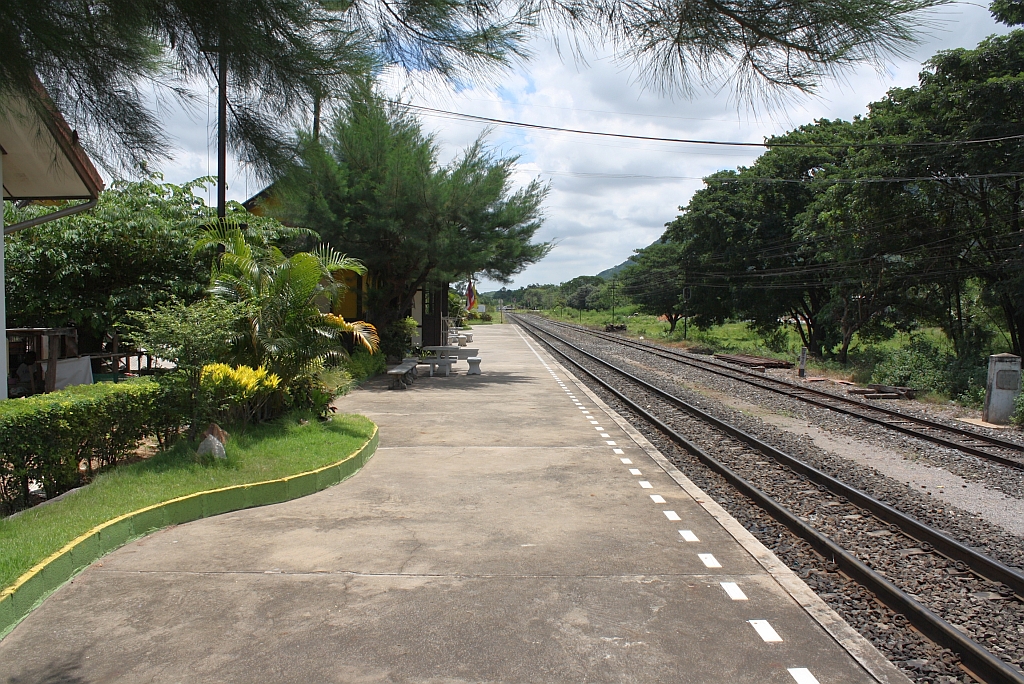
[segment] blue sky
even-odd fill
[[[536,40],[532,61],[489,86],[446,88],[432,82],[419,82],[393,69],[387,76],[389,87],[415,104],[491,117],[565,127],[664,137],[757,141],[819,118],[849,118],[865,112],[867,103],[881,98],[890,87],[915,85],[923,61],[941,49],[975,46],[983,37],[1008,30],[992,20],[986,8],[964,3],[944,6],[921,17],[932,26],[905,59],[893,60],[880,71],[869,65],[846,73],[840,81],[825,83],[817,97],[793,97],[771,111],[743,106],[727,92],[699,92],[689,99],[669,98],[639,87],[633,74],[606,54],[588,53],[584,64],[561,58],[550,41]],[[565,281],[582,274],[594,274],[626,259],[636,249],[655,241],[701,183],[700,178],[717,170],[752,163],[758,151],[605,139],[497,126],[487,140],[503,154],[521,156],[515,181],[522,184],[537,176],[550,184],[545,223],[537,238],[559,242],[550,255],[515,278],[514,285]],[[179,151],[163,171],[168,180],[178,182],[216,171],[212,152],[215,98],[208,109],[202,89],[200,106],[191,116],[169,109],[166,116],[168,127],[179,143]],[[423,116],[425,128],[436,135],[446,160],[474,141],[487,128],[482,124]],[[229,176],[229,196],[241,200],[259,190],[261,184],[239,171]],[[585,175],[654,176],[659,178],[597,177]],[[484,291],[497,285],[482,282]]]

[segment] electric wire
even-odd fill
[[[516,121],[455,112],[397,101],[388,101],[393,104],[418,112],[438,116],[520,128],[632,140],[731,147],[827,149],[869,148],[878,147],[944,147],[995,143],[1024,139],[1024,134],[985,138],[938,141],[873,142],[813,143],[804,143],[729,141],[701,139],[691,139],[616,133],[581,129],[575,129]]]

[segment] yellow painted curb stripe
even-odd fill
[[[246,489],[250,490],[277,484],[286,484],[293,480],[318,474],[340,466],[351,460],[365,455],[364,463],[372,456],[376,449],[379,438],[378,429],[375,424],[372,436],[352,453],[339,461],[319,468],[272,480],[241,484],[193,493],[139,509],[119,516],[94,527],[71,541],[23,574],[11,585],[0,592],[0,608],[5,601],[10,601],[21,587],[38,575],[52,563],[91,538],[98,535],[105,529],[144,513],[166,507],[179,502],[202,499],[217,493]],[[0,639],[24,617],[27,613],[15,618],[14,623],[4,624],[0,619]],[[81,570],[77,568],[59,584],[44,593],[44,598]],[[160,528],[156,528],[125,541],[133,541]],[[277,503],[298,498],[302,495],[283,499]],[[247,507],[256,507],[262,504],[254,504]],[[199,519],[206,516],[200,515],[193,519]],[[321,490],[314,487],[313,493]],[[356,470],[347,476],[355,475]],[[226,512],[240,509],[234,508]],[[342,477],[341,482],[348,477]]]

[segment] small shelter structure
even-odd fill
[[[3,199],[13,201],[43,201],[84,200],[81,204],[63,208],[32,220],[4,227],[5,236],[15,231],[86,210],[95,206],[104,185],[100,175],[79,144],[77,133],[72,130],[46,94],[42,84],[36,82],[38,98],[32,99],[11,94],[0,101],[0,183],[3,189]],[[6,331],[6,304],[4,272],[4,245],[0,240],[0,323]],[[8,398],[9,348],[7,341],[0,348],[0,368],[5,372],[5,381],[0,384],[0,400]]]

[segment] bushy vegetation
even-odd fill
[[[12,511],[30,504],[30,482],[39,483],[48,500],[77,486],[97,468],[113,465],[123,461],[137,448],[139,441],[166,428],[167,416],[163,408],[167,389],[152,380],[143,380],[72,387],[56,392],[0,402],[0,511]]]
[[[206,234],[206,226],[216,213],[204,203],[201,193],[211,179],[203,178],[181,185],[165,183],[155,176],[136,182],[118,181],[100,195],[99,204],[94,210],[20,231],[5,237],[8,327],[77,327],[81,353],[101,352],[104,340],[123,333],[130,324],[133,313],[176,300],[188,304],[205,297],[216,252],[210,249],[196,254],[196,242]],[[286,248],[309,232],[287,227],[273,220],[250,215],[237,203],[229,204],[228,219],[243,229],[249,242]],[[5,203],[6,224],[32,218],[52,211],[51,207]]]
[[[275,201],[267,205],[289,223],[313,227],[325,241],[357,258],[367,267],[366,320],[380,330],[388,358],[400,357],[402,352],[389,341],[422,286],[435,287],[480,273],[489,278],[504,281],[545,256],[552,245],[532,241],[542,222],[541,205],[548,189],[535,180],[516,190],[511,181],[517,158],[499,156],[478,139],[448,164],[439,163],[440,147],[404,105],[392,102],[364,82],[346,94],[346,102],[322,138],[304,138],[300,163],[275,185]]]
[[[977,407],[983,402],[986,367],[979,363],[965,363],[955,355],[934,342],[917,336],[904,347],[886,352],[875,367],[871,378],[873,382],[887,385],[908,387],[935,392],[939,394],[958,399],[963,403]]]
[[[1015,405],[1015,410],[1011,420],[1013,424],[1024,429],[1024,391],[1016,398]]]
[[[356,349],[344,363],[345,368],[355,382],[359,382],[384,372],[386,371],[387,364],[384,352],[372,353],[362,349]]]
[[[216,363],[206,365],[202,368],[200,379],[201,390],[209,397],[208,401],[213,418],[222,423],[236,423],[257,422],[268,417],[267,405],[282,383],[280,377],[260,367],[254,369],[244,365],[233,367],[227,364]]]

